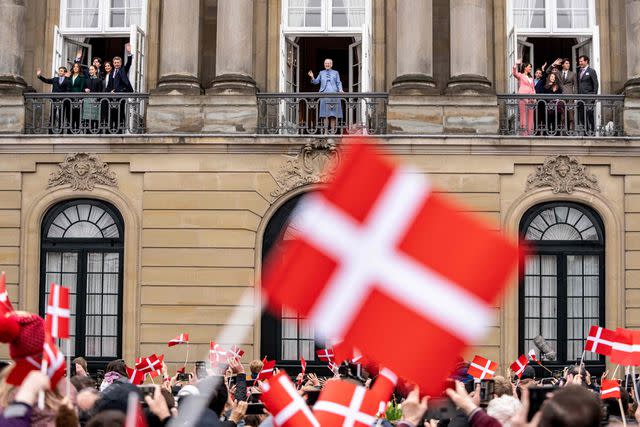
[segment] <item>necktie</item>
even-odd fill
[[[566,81],[567,77],[567,71],[564,71],[563,75],[563,79],[565,79]]]
[[[586,72],[587,68],[585,68],[587,67],[583,68],[581,72],[580,77],[583,78]]]

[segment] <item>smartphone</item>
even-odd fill
[[[208,375],[205,361],[197,361],[195,362],[196,374],[196,378],[199,379],[203,379],[208,377]]]
[[[177,381],[186,381],[186,382],[190,381],[192,374],[190,373],[178,373],[177,377]]]
[[[480,381],[480,386],[479,393],[480,403],[479,401],[481,407],[486,407],[492,399],[494,395],[495,384],[493,379],[484,379]]]
[[[264,404],[262,403],[249,403],[247,407],[246,415],[263,415],[264,413]]]
[[[527,416],[527,420],[531,421],[533,417],[539,410],[542,405],[547,398],[547,395],[558,388],[554,386],[546,385],[545,386],[531,387],[528,388],[529,392],[529,411]]]
[[[260,403],[261,401],[261,397],[262,393],[253,393],[249,395],[248,400],[247,398],[248,403]]]

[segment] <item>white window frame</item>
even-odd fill
[[[362,26],[350,27],[334,27],[332,22],[333,18],[332,11],[332,0],[321,0],[321,25],[318,27],[303,27],[289,26],[289,0],[282,0],[282,13],[281,20],[284,31],[288,34],[299,34],[303,36],[310,34],[315,34],[326,33],[352,35],[356,33],[360,33]],[[365,0],[364,13],[364,19],[365,21],[371,16],[372,0]]]
[[[562,28],[558,27],[557,18],[558,9],[557,5],[558,0],[545,0],[545,22],[546,26],[543,28],[518,27],[518,31],[522,33],[543,35],[547,34],[552,35],[564,34],[571,35],[592,35],[593,31],[597,24],[596,19],[596,9],[595,0],[588,0],[588,14],[589,26],[584,28]],[[507,28],[510,29],[515,26],[514,9],[514,4],[515,0],[509,0],[507,10]]]
[[[109,25],[111,9],[110,4],[110,0],[99,0],[98,19],[98,26],[91,28],[79,28],[67,26],[67,8],[68,0],[60,0],[60,29],[61,33],[69,35],[74,34],[92,36],[106,35],[113,36],[124,36],[130,34],[130,26],[124,27],[112,27]],[[147,27],[148,0],[142,0],[141,11],[141,22],[137,25],[141,28],[146,31]]]

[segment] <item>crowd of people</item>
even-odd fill
[[[125,49],[127,53],[125,64],[120,56],[103,62],[101,57],[94,57],[90,66],[82,64],[82,51],[78,52],[70,70],[63,66],[59,67],[57,75],[50,78],[43,77],[41,68],[36,69],[36,77],[46,84],[52,85],[52,93],[80,94],[113,93],[130,93],[134,91],[128,75],[132,62],[131,46],[127,42]],[[50,124],[52,129],[62,130],[66,129],[91,131],[95,132],[100,129],[120,129],[126,118],[125,98],[108,98],[102,99],[91,96],[85,98],[79,97],[52,99],[52,106],[50,116]]]
[[[589,56],[583,55],[578,58],[579,70],[575,72],[571,70],[571,61],[567,58],[558,58],[549,67],[546,62],[532,74],[533,69],[532,64],[518,60],[513,67],[512,74],[518,81],[517,94],[565,95],[594,95],[598,93],[599,85],[597,73],[590,65]],[[552,99],[523,99],[519,101],[518,108],[520,129],[523,135],[530,135],[544,131],[550,133],[554,133],[559,130],[587,133],[595,130],[594,110],[595,102],[588,100],[578,100]]]
[[[105,374],[98,381],[83,358],[76,358],[73,362],[75,374],[71,379],[71,393],[67,394],[64,380],[54,389],[50,388],[49,377],[36,370],[30,372],[19,388],[7,384],[6,379],[13,366],[9,365],[0,370],[0,426],[15,427],[42,426],[77,427],[125,426],[130,396],[133,392],[143,405],[147,426],[164,426],[177,418],[188,399],[206,399],[206,409],[189,425],[206,426],[277,426],[272,416],[260,403],[262,384],[257,379],[264,365],[257,359],[248,364],[249,373],[236,358],[229,358],[222,373],[207,369],[206,373],[180,370],[171,376],[163,363],[161,378],[155,380],[156,384],[137,386],[130,383],[124,360],[114,360],[108,364]],[[534,368],[527,366],[520,378],[496,376],[490,380],[492,387],[486,391],[482,386],[489,381],[477,381],[466,372],[469,364],[461,361],[443,395],[438,397],[420,396],[419,390],[408,383],[399,382],[386,409],[377,414],[376,426],[431,427],[501,427],[564,427],[635,424],[640,420],[640,410],[633,392],[632,379],[628,379],[629,387],[621,386],[621,399],[599,399],[600,381],[590,376],[583,366],[575,365],[565,368],[562,374],[547,378],[536,378]],[[330,376],[324,377],[312,373],[300,374],[294,380],[298,385],[298,392],[312,408],[320,390],[332,381],[347,381],[370,388],[377,379],[378,371],[374,365],[356,366],[345,362],[340,367],[333,365]],[[37,404],[40,391],[45,391],[45,407],[41,410]]]

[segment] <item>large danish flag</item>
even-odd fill
[[[51,287],[46,310],[45,325],[45,330],[50,333],[53,338],[69,338],[69,324],[70,316],[69,293],[69,289],[60,285],[52,284]]]
[[[447,372],[453,371],[457,356],[469,345],[482,338],[493,318],[492,305],[504,288],[508,277],[516,267],[519,255],[517,246],[491,230],[490,226],[441,194],[434,192],[421,174],[395,165],[370,144],[358,143],[347,148],[333,183],[324,189],[302,199],[291,219],[295,237],[282,243],[279,259],[268,262],[263,287],[273,310],[286,306],[311,320],[318,333],[326,339],[343,340],[376,361],[419,385],[427,395],[442,391]],[[381,338],[381,334],[393,334],[398,341],[419,343],[409,352],[402,352]],[[422,369],[424,359],[440,369]]]
[[[177,336],[169,341],[168,343],[168,347],[171,347],[177,345],[184,344],[188,344],[189,342],[189,334],[187,333],[182,333]]]
[[[355,427],[369,427],[374,425],[376,421],[376,415],[380,408],[381,399],[379,394],[369,391],[365,388],[349,382],[343,381],[331,381],[326,383],[316,403],[313,408],[313,412],[321,426],[326,427],[340,427],[344,426]]]
[[[272,415],[274,423],[277,427],[321,427],[305,401],[300,395],[291,381],[283,370],[268,381],[262,384],[262,393],[261,400]]]
[[[613,343],[610,355],[610,359],[612,363],[627,366],[636,366],[640,365],[640,331],[634,331],[621,328],[617,328],[615,332],[615,339]]]
[[[14,310],[10,301],[6,287],[6,276],[4,271],[0,275],[0,316],[1,316]]]
[[[476,355],[470,364],[467,373],[477,379],[483,380],[484,379],[492,379],[498,366],[497,363],[483,357]]]
[[[621,398],[620,386],[617,380],[613,379],[612,380],[602,379],[601,384],[600,396],[602,400],[610,398]]]
[[[612,346],[616,339],[616,332],[605,328],[593,325],[590,329],[585,346],[585,350],[602,355],[608,356],[611,354]]]

